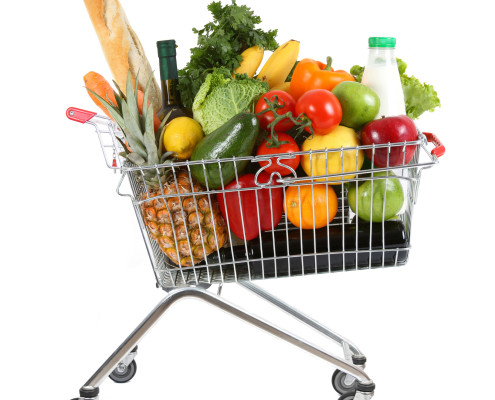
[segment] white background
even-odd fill
[[[397,55],[408,62],[408,72],[435,86],[443,107],[419,119],[420,129],[437,133],[448,150],[438,166],[424,172],[414,217],[413,246],[408,265],[403,268],[266,281],[260,285],[354,341],[368,357],[367,371],[377,385],[376,399],[489,399],[493,394],[494,327],[493,186],[494,30],[486,2],[382,1],[322,2],[241,0],[263,18],[263,29],[279,28],[278,42],[296,39],[301,42],[300,56],[323,60],[330,54],[336,67],[347,69],[366,62],[368,36],[384,35],[397,37]],[[1,145],[2,163],[1,208],[0,331],[2,347],[0,364],[3,399],[69,399],[163,296],[156,285],[130,202],[114,193],[118,177],[105,168],[93,128],[66,120],[65,109],[70,106],[95,110],[83,87],[82,76],[92,69],[112,79],[83,1],[46,1],[3,2],[0,7],[2,104]],[[329,382],[334,367],[196,300],[177,303],[140,345],[137,377],[125,386],[106,380],[101,387],[101,399],[338,399]],[[196,39],[190,28],[201,27],[211,19],[204,1],[121,1],[154,69],[158,69],[155,41],[172,38],[177,39],[179,68],[185,65]],[[295,324],[236,285],[225,286],[225,297],[339,354],[339,348]]]

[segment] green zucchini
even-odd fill
[[[257,118],[254,114],[242,112],[233,117],[223,125],[201,140],[196,146],[191,157],[191,161],[214,160],[236,157],[244,157],[252,154],[259,132],[259,123]],[[222,162],[220,168],[218,163],[208,163],[191,165],[191,173],[194,178],[204,186],[210,189],[218,189],[234,180],[237,172],[238,177],[242,174],[250,160],[243,161],[229,162]]]

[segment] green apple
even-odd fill
[[[379,222],[393,218],[401,209],[404,202],[404,194],[402,186],[399,179],[393,177],[393,173],[389,172],[388,177],[386,172],[376,172],[369,176],[380,179],[372,179],[360,182],[350,182],[348,192],[348,202],[351,209],[360,218],[366,221]]]
[[[377,94],[370,88],[358,82],[345,81],[338,84],[331,92],[338,98],[342,108],[342,119],[340,124],[353,129],[358,130],[365,124],[373,120],[379,112],[380,104],[380,100]]]

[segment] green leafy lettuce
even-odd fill
[[[421,83],[416,77],[406,75],[407,64],[401,59],[397,58],[397,62],[406,106],[406,115],[413,119],[416,119],[426,111],[433,112],[436,107],[440,107],[440,101],[432,85]],[[364,69],[365,68],[358,65],[354,65],[349,72],[355,77],[356,81],[361,82]]]
[[[212,72],[213,68],[226,67],[231,73],[239,66],[242,60],[241,53],[246,49],[255,45],[262,47],[266,50],[275,50],[278,46],[276,40],[277,30],[263,31],[255,26],[261,23],[261,18],[255,15],[251,9],[244,5],[239,5],[233,0],[231,4],[223,5],[219,1],[208,4],[208,10],[212,13],[213,21],[208,23],[201,29],[193,29],[194,33],[198,35],[197,46],[191,49],[191,57],[185,68],[179,70],[179,88],[182,102],[187,108],[191,108],[195,96],[208,73]]]
[[[218,68],[208,75],[195,96],[192,109],[195,118],[202,126],[205,135],[207,135],[222,125],[238,113],[248,111],[253,112],[256,102],[261,95],[269,90],[268,84],[256,79],[248,78],[247,75],[236,75],[236,79],[233,79],[228,69],[224,68]]]

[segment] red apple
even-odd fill
[[[404,115],[387,117],[371,121],[363,127],[361,135],[361,141],[362,145],[397,143],[402,143],[412,141],[416,141],[418,137],[417,129],[412,119]],[[388,163],[387,162],[388,148],[376,148],[373,157],[373,149],[367,149],[366,154],[376,167],[383,168],[390,166],[406,165],[410,162],[416,149],[416,145],[407,145],[404,150],[404,146],[391,146]]]

